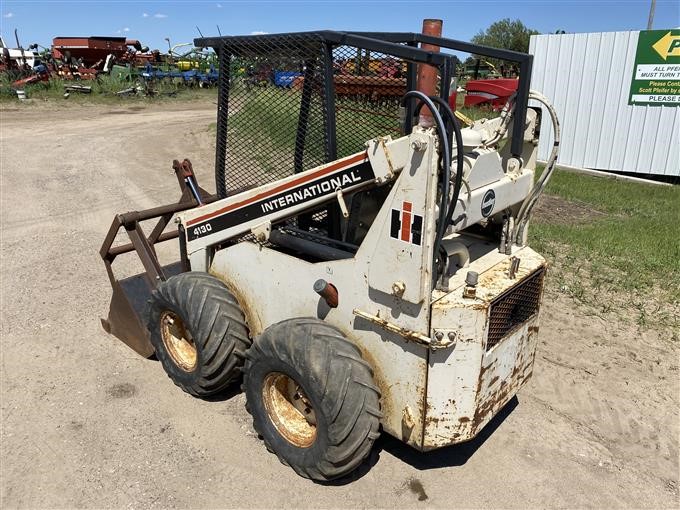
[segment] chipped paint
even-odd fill
[[[521,260],[515,278],[510,278],[508,274],[510,262],[508,257],[480,273],[476,300],[462,298],[462,285],[441,296],[432,305],[432,332],[445,326],[457,332],[458,342],[451,352],[436,352],[431,354],[428,373],[428,403],[424,422],[426,427],[422,449],[429,450],[473,439],[531,377],[535,355],[538,327],[538,313],[534,314],[524,322],[515,326],[490,350],[486,350],[486,337],[489,326],[490,305],[501,296],[517,287],[545,266],[544,259],[525,247],[518,256]],[[456,407],[447,405],[450,400],[456,400]]]
[[[430,346],[432,343],[431,339],[425,335],[394,324],[378,316],[367,313],[357,309],[353,309],[353,314],[357,316],[370,321],[382,328],[403,337],[406,341],[410,341],[427,346]]]

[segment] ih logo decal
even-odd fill
[[[423,216],[412,213],[412,203],[404,201],[401,210],[397,209],[392,209],[391,214],[391,228],[390,233],[391,237],[412,244],[421,245],[423,221]]]

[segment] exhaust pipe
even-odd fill
[[[432,96],[437,95],[438,67],[427,64],[419,64],[417,75],[417,90],[428,96]],[[441,37],[443,21],[439,19],[423,19],[422,34],[435,37]],[[420,110],[419,121],[420,127],[432,127],[434,123],[432,112],[425,106]],[[438,53],[440,50],[440,46],[422,43],[421,49]]]

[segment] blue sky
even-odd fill
[[[206,35],[217,35],[217,24],[223,34],[269,33],[323,29],[387,31],[420,31],[422,18],[439,18],[444,20],[444,36],[465,41],[496,20],[507,17],[523,21],[526,25],[543,33],[550,33],[560,29],[570,32],[590,32],[646,29],[650,0],[527,0],[515,2],[505,1],[428,1],[406,0],[372,1],[237,1],[221,0],[199,1],[56,1],[3,0],[0,4],[2,36],[9,45],[14,45],[14,28],[18,29],[23,47],[35,42],[48,47],[55,36],[121,35],[138,40],[151,48],[167,49],[166,37],[170,37],[172,44],[190,42],[198,36],[196,25]],[[660,29],[680,26],[680,0],[657,0],[654,28]]]

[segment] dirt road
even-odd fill
[[[98,319],[107,313],[110,286],[97,252],[114,213],[167,203],[177,198],[171,159],[190,157],[203,185],[213,190],[212,177],[214,107],[213,103],[144,107],[74,107],[56,112],[45,107],[4,108],[1,113],[1,362],[1,508],[83,507],[96,508],[213,507],[678,507],[679,353],[668,332],[639,331],[634,327],[609,323],[584,313],[570,301],[550,292],[543,310],[539,349],[533,380],[475,442],[427,454],[418,453],[385,436],[378,441],[371,465],[349,483],[323,486],[298,477],[266,450],[254,433],[239,390],[212,401],[194,399],[174,386],[157,362],[143,359],[101,329]]]

